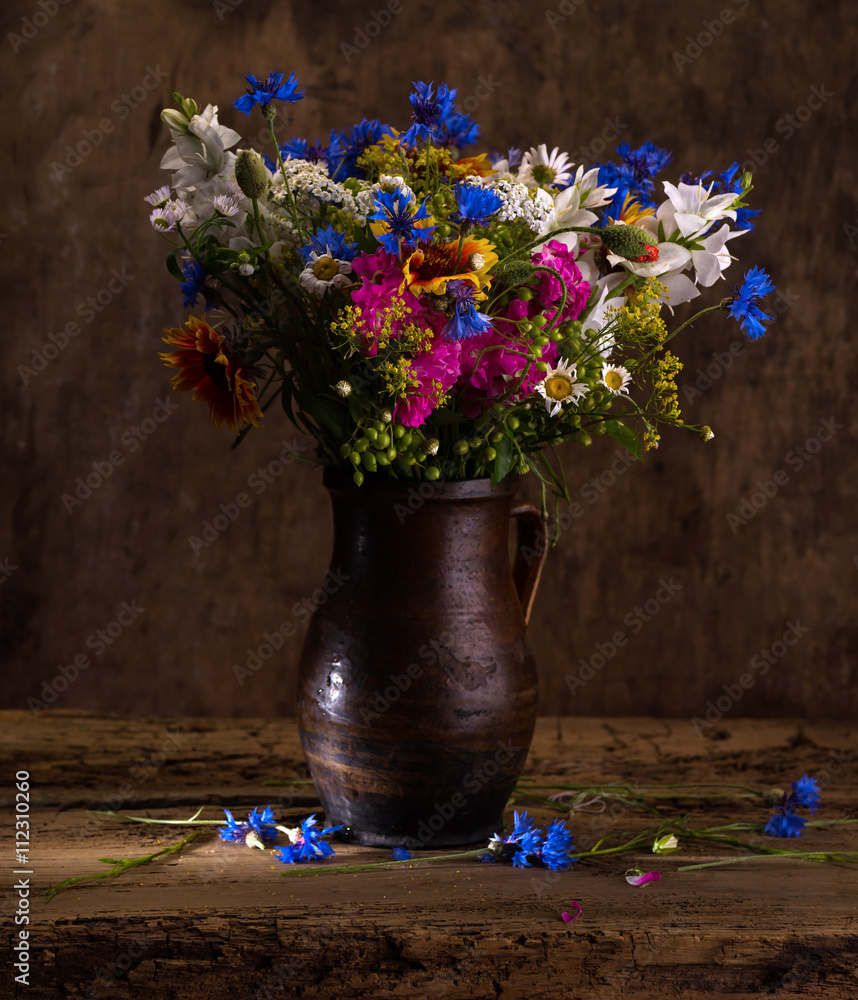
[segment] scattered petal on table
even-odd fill
[[[582,908],[577,901],[573,901],[572,905],[575,909],[574,913],[562,912],[561,916],[564,922],[569,922],[578,919],[582,912]]]

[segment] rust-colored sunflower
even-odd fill
[[[255,392],[255,382],[249,379],[247,367],[242,365],[238,356],[225,345],[225,337],[217,332],[202,319],[190,316],[183,328],[165,329],[165,342],[181,349],[177,351],[160,353],[166,365],[179,370],[172,380],[173,388],[177,391],[193,390],[193,400],[204,400],[209,405],[211,421],[217,428],[225,424],[236,433],[248,423],[256,427],[262,426],[262,414]]]

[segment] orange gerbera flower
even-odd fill
[[[216,332],[205,320],[190,316],[183,328],[165,329],[164,342],[181,348],[177,351],[161,353],[161,357],[167,365],[178,370],[171,383],[176,391],[193,390],[193,400],[204,400],[209,405],[211,421],[216,427],[227,426],[237,433],[245,424],[262,427],[262,414],[255,392],[255,383],[247,378],[247,369],[243,368],[237,355],[224,345],[226,337]]]
[[[440,244],[422,242],[406,260],[403,267],[404,282],[415,295],[424,292],[445,294],[447,282],[451,280],[467,280],[478,289],[477,300],[488,297],[481,290],[490,284],[489,272],[498,261],[493,244],[484,239],[466,239],[457,255],[458,240]]]

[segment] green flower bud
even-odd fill
[[[186,135],[190,134],[188,129],[189,119],[179,111],[172,109],[163,109],[160,116],[162,121],[173,131]]]
[[[707,424],[701,428],[699,433],[701,441],[707,442],[713,439],[715,435],[711,428]]]
[[[464,439],[461,439],[454,444],[454,451],[456,454],[463,455],[467,454],[470,447],[468,441]]]
[[[652,849],[653,853],[662,854],[671,853],[679,848],[679,842],[676,836],[672,834],[666,834],[655,839]]]
[[[507,425],[510,430],[513,431],[517,430],[520,425],[520,419],[513,415],[507,419]]]
[[[361,453],[367,451],[370,441],[366,438],[362,438],[355,442],[354,450]]]
[[[348,443],[344,443],[340,449],[340,453],[343,458],[347,458],[351,452],[351,445]]]
[[[440,469],[436,466],[429,466],[424,473],[426,479],[432,481],[438,480],[440,476]]]
[[[363,484],[364,480],[364,475],[362,471],[357,468],[353,473],[352,477],[355,484],[359,487]]]
[[[367,439],[372,442],[377,442],[379,437],[378,432],[375,427],[367,427],[365,431],[365,435]]]
[[[376,461],[379,466],[389,466],[390,462],[387,456],[387,453],[382,451],[375,454]]]
[[[237,155],[235,166],[235,178],[242,192],[249,198],[256,199],[260,197],[266,192],[268,184],[268,175],[261,157],[252,150],[241,150]]]
[[[372,452],[366,451],[361,456],[363,465],[368,471],[373,472],[377,471],[377,464],[375,455]]]
[[[518,258],[502,260],[495,268],[496,279],[501,286],[510,287],[527,284],[533,276],[534,272],[533,266],[529,261]]]
[[[637,226],[621,224],[614,224],[605,227],[599,231],[603,243],[610,252],[633,262],[653,262],[658,260],[657,238],[642,228]]]
[[[499,430],[492,433],[490,437],[491,444],[496,444],[500,442],[504,437],[504,433]]]
[[[356,451],[352,451],[349,455],[349,460],[352,464],[356,466],[360,464],[361,458],[360,453]]]
[[[390,444],[390,436],[386,431],[382,431],[378,436],[377,443],[378,447],[382,449],[387,449]]]
[[[482,457],[484,461],[489,462],[494,461],[497,456],[496,448],[491,447],[487,447],[483,450]]]
[[[391,445],[385,453],[389,461],[392,462],[396,459],[397,455],[397,449]]]

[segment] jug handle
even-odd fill
[[[517,504],[510,513],[517,520],[517,543],[513,577],[524,615],[525,627],[529,624],[532,609],[548,551],[548,525],[538,509],[530,503]]]

